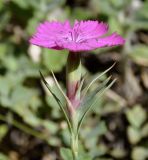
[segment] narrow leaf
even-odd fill
[[[46,81],[44,77],[41,72],[42,71],[39,71],[41,78],[45,85],[48,89],[58,104],[64,115],[68,124],[68,126],[71,132],[72,130],[72,129],[70,121],[66,112],[61,102],[57,96],[53,93],[49,85]]]
[[[81,80],[78,88],[76,94],[77,97],[80,97],[81,95],[82,88],[85,80],[85,76],[83,76]]]
[[[73,108],[73,107],[70,101],[66,95],[63,91],[56,78],[52,70],[51,72],[53,77],[56,84],[56,85],[64,97],[69,107]]]
[[[80,120],[78,125],[77,134],[78,134],[81,127],[83,121],[87,114],[96,102],[97,100],[97,98],[95,98],[96,99],[92,99],[94,100],[92,104],[88,106],[86,110],[82,116]],[[115,83],[116,79],[115,79],[105,88],[104,88],[97,93],[98,96],[97,97],[98,97],[102,96],[105,92],[107,90]],[[96,97],[96,95],[94,96]]]
[[[83,95],[85,96],[89,89],[92,85],[94,83],[102,76],[105,74],[114,67],[115,63],[112,65],[112,66],[100,74],[90,82],[88,86],[85,88],[83,92],[84,92]]]
[[[104,82],[100,84],[95,90],[91,92],[88,96],[82,97],[82,103],[79,109],[82,110],[80,109],[85,109],[85,107],[89,105],[89,104],[93,102],[93,98],[94,99],[96,94],[101,90],[106,87],[107,84],[111,78],[112,77],[108,77],[105,81],[102,81]]]

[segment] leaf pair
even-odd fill
[[[105,80],[93,91],[91,93],[87,95],[88,92],[92,85],[104,75],[116,64],[113,64],[112,66],[100,74],[89,83],[88,86],[87,86],[83,89],[81,99],[81,103],[79,107],[77,112],[79,113],[79,118],[78,122],[79,120],[77,131],[77,133],[78,135],[83,121],[87,114],[92,108],[99,97],[104,94],[104,92],[108,89],[114,84],[115,80],[114,80],[109,83],[109,82],[111,79],[111,77],[110,77]],[[84,83],[82,80],[82,84]]]
[[[84,83],[85,78],[82,78],[77,91],[76,95],[79,94],[81,94],[78,96],[81,96],[81,102],[79,107],[75,110],[76,112],[76,117],[75,121],[79,122],[77,123],[76,132],[76,136],[78,136],[82,123],[87,114],[92,108],[97,100],[97,98],[101,96],[104,92],[112,86],[115,81],[116,80],[114,80],[109,83],[109,82],[111,79],[111,77],[110,77],[105,80],[93,91],[87,95],[88,91],[93,84],[111,69],[114,65],[114,63],[112,66],[100,74],[94,79],[90,82],[88,86],[86,86],[82,91],[82,87]],[[65,107],[60,100],[54,93],[49,85],[46,81],[44,77],[40,71],[40,73],[41,77],[44,83],[54,98],[58,104],[64,115],[68,125],[69,129],[71,133],[73,132],[72,123],[70,119],[70,117]],[[53,72],[51,71],[53,77],[56,85],[59,90],[62,94],[66,101],[68,108],[69,106],[72,110],[73,108],[73,107],[70,101],[66,95],[63,91],[58,82]]]
[[[78,111],[80,116],[78,117],[80,117],[77,131],[79,134],[79,131],[83,121],[87,114],[92,108],[97,100],[97,98],[98,98],[104,94],[106,90],[110,88],[114,83],[116,80],[111,81],[108,85],[109,80],[110,82],[111,77],[108,78],[102,83],[97,87],[99,88],[97,88],[88,95],[86,96],[85,97],[81,104],[80,108],[78,110],[80,111]]]

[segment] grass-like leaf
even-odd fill
[[[49,85],[46,81],[44,77],[41,72],[42,71],[39,71],[40,73],[41,78],[43,82],[50,92],[58,104],[64,115],[67,122],[68,126],[70,130],[71,133],[72,131],[72,127],[68,116],[65,109],[64,108],[64,107],[61,101],[60,100],[54,93],[51,89]]]
[[[89,85],[85,88],[84,89],[82,94],[84,97],[87,93],[89,89],[92,85],[94,83],[102,76],[105,74],[114,67],[115,63],[113,65],[106,70],[100,74],[89,83]]]
[[[81,79],[79,86],[76,92],[76,97],[80,97],[81,95],[82,88],[84,84],[85,78],[85,74]]]
[[[92,108],[96,102],[98,97],[102,96],[106,90],[107,90],[115,83],[116,79],[114,79],[110,84],[109,83],[107,87],[102,87],[101,91],[100,89],[96,89],[96,91],[90,95],[91,96],[85,101],[89,102],[88,101],[89,98],[90,100],[90,97],[92,98],[91,101],[92,103],[86,107],[86,109],[83,113],[80,119],[77,130],[77,134],[78,134],[81,127],[83,121],[87,114]],[[108,80],[107,78],[106,81],[105,80],[103,86],[107,84],[109,82],[110,78],[109,76]],[[86,102],[84,103],[88,104]],[[97,99],[96,97],[97,94]],[[83,107],[85,107],[84,105]]]
[[[87,106],[93,102],[93,100],[98,92],[106,87],[107,83],[110,81],[111,77],[109,77],[104,81],[93,91],[89,94],[87,95],[84,96],[86,97],[82,97],[82,102],[79,108],[79,110],[85,110]]]
[[[53,77],[56,84],[56,85],[64,97],[68,105],[68,106],[72,108],[73,107],[70,101],[66,95],[63,91],[56,78],[52,70],[51,72]]]

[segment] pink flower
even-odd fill
[[[76,20],[72,28],[68,20],[63,23],[59,22],[47,22],[42,23],[37,27],[37,31],[34,36],[30,39],[30,43],[43,47],[47,48],[60,50],[64,49],[68,49],[68,50],[73,52],[86,51],[92,50],[103,47],[114,46],[123,45],[125,41],[121,36],[116,33],[114,33],[108,36],[104,36],[108,31],[108,25],[102,22],[87,20],[89,21],[78,21]]]

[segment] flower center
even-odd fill
[[[72,41],[78,43],[82,42],[84,40],[80,37],[80,33],[75,29],[74,29],[70,31],[69,30],[69,34],[70,34],[67,40]]]
[[[71,42],[80,43],[86,40],[83,39],[85,38],[82,38],[80,33],[75,29],[71,29],[73,30],[70,30],[66,36],[63,36],[63,38],[67,41]]]
[[[71,37],[71,41],[77,42],[78,34],[75,29],[71,31],[69,31]]]

